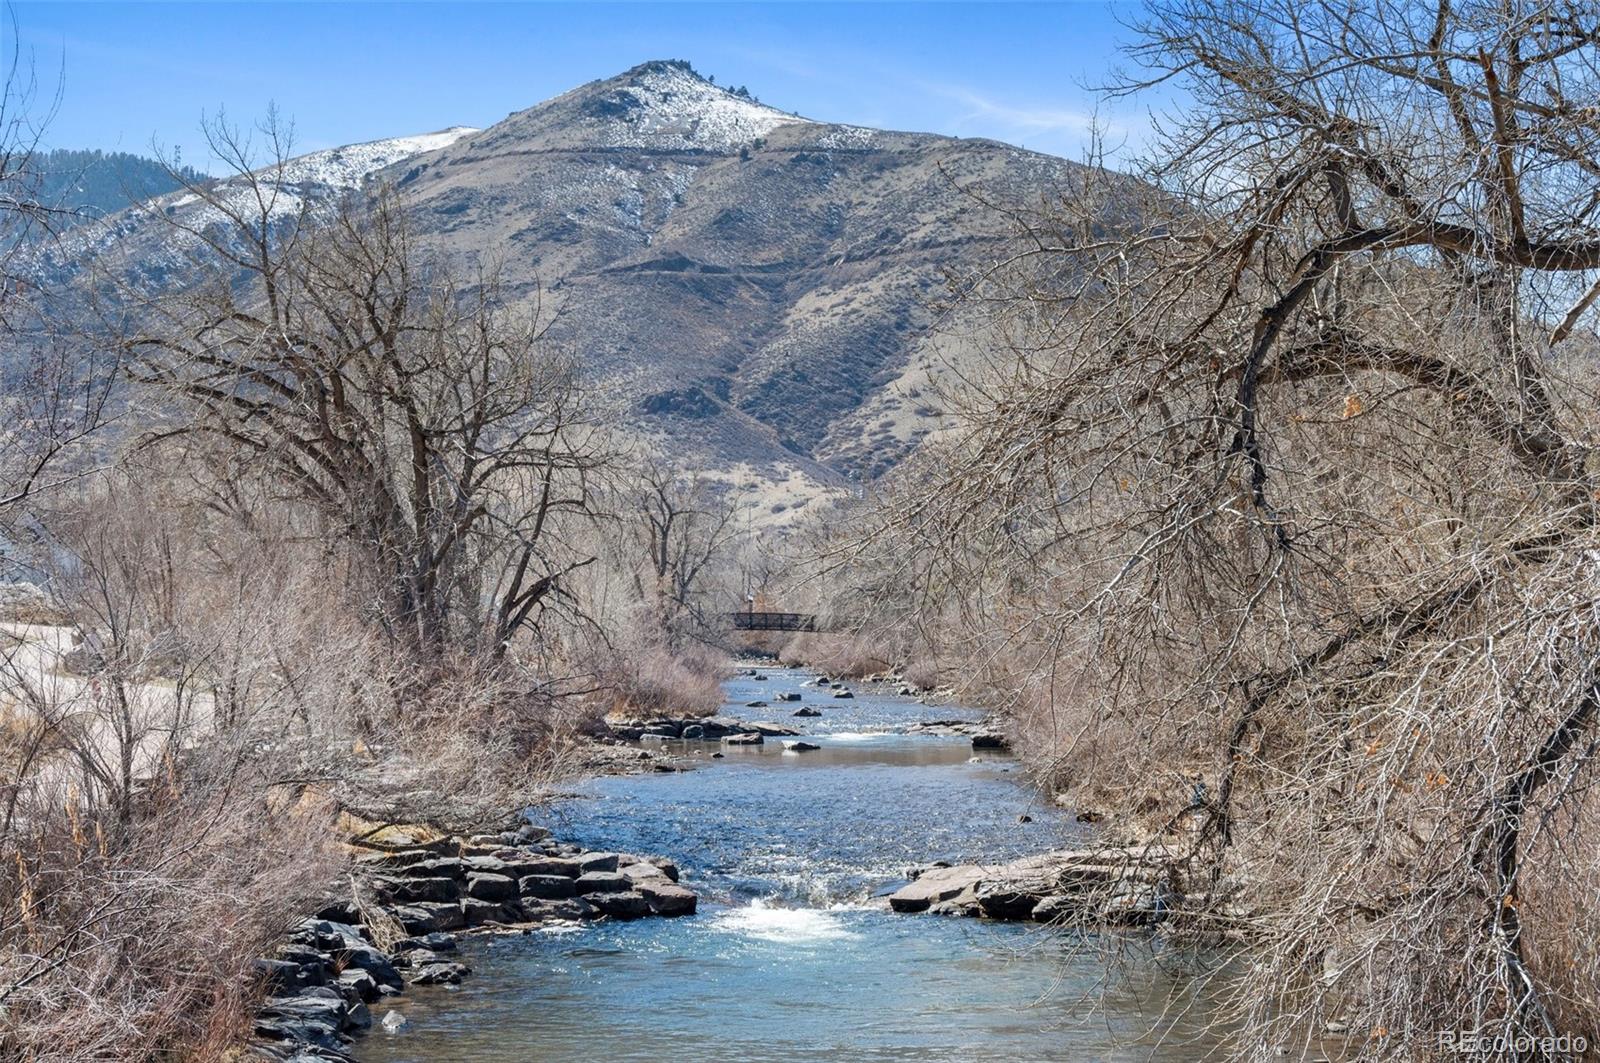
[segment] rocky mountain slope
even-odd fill
[[[772,507],[799,505],[819,489],[880,476],[940,421],[922,389],[953,341],[936,324],[932,305],[944,293],[947,272],[980,268],[1007,253],[1010,223],[992,204],[1029,208],[1065,188],[1074,165],[995,142],[813,122],[714,85],[680,61],[656,61],[573,90],[479,130],[462,129],[317,153],[291,164],[282,178],[285,210],[381,181],[393,183],[411,207],[420,240],[465,263],[499,263],[510,290],[559,310],[557,334],[574,345],[590,372],[642,433],[694,463],[773,486]],[[156,240],[172,240],[153,219],[125,212],[82,239],[137,249],[129,260],[157,275],[174,263]],[[196,208],[177,194],[162,204],[169,213]]]

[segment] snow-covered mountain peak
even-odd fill
[[[730,151],[745,147],[780,126],[810,121],[767,106],[742,93],[719,87],[695,72],[686,61],[658,60],[638,65],[618,76],[574,91],[579,117],[596,141],[611,147]]]

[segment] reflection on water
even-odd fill
[[[1101,966],[1036,926],[893,915],[873,896],[901,882],[907,867],[935,860],[999,860],[1075,840],[1082,829],[1021,784],[1011,760],[973,754],[966,739],[892,733],[920,720],[970,718],[974,713],[864,692],[850,701],[819,697],[805,673],[773,671],[767,682],[731,681],[728,712],[750,719],[783,719],[786,714],[743,707],[788,689],[823,707],[823,718],[794,720],[822,750],[795,754],[778,745],[731,748],[713,760],[714,743],[673,743],[675,748],[704,762],[691,773],[601,779],[542,817],[562,835],[590,847],[671,855],[703,898],[695,918],[604,924],[578,931],[474,940],[465,947],[478,975],[454,990],[411,990],[396,1004],[412,1022],[401,1034],[373,1033],[360,1048],[367,1061],[658,1060],[665,1056],[729,1063],[810,1060],[1192,1060],[1202,1053],[1184,1038],[1200,1028],[1200,1018],[1182,1019],[1160,1044],[1146,1040],[1172,990],[1156,963],[1139,968],[1148,984],[1106,989]]]

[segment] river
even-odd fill
[[[763,682],[742,674],[726,683],[727,715],[794,723],[820,750],[796,753],[772,738],[763,746],[722,748],[713,743],[672,743],[697,765],[691,772],[598,778],[537,816],[561,837],[594,848],[670,856],[702,898],[698,915],[467,939],[462,948],[476,975],[452,990],[412,988],[394,1004],[410,1021],[398,1034],[375,1029],[356,1049],[365,1063],[688,1060],[728,1063],[819,1061],[1189,1061],[1204,1055],[1203,1021],[1185,1008],[1169,1019],[1175,986],[1162,962],[1135,963],[1132,975],[1109,981],[1099,956],[1034,925],[890,913],[880,898],[916,864],[1001,860],[1083,840],[1085,829],[1026,786],[1014,761],[1002,754],[975,754],[966,738],[902,733],[919,720],[978,717],[975,711],[919,703],[858,685],[854,700],[837,700],[807,671],[762,668]],[[821,717],[789,720],[797,705],[771,700],[778,692],[797,692]]]

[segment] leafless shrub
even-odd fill
[[[821,633],[800,633],[789,639],[779,651],[779,661],[787,665],[803,665],[815,668],[833,676],[859,678],[881,674],[889,670],[894,664],[893,658],[885,653],[884,647],[861,636]]]
[[[215,1058],[247,1032],[255,989],[251,963],[321,890],[341,859],[331,847],[318,849],[329,825],[262,811],[258,780],[234,777],[228,785],[205,776],[220,767],[232,774],[239,765],[171,764],[167,775],[141,793],[135,815],[125,818],[85,809],[77,792],[34,791],[22,822],[5,839],[9,858],[0,874],[0,1002],[0,1050],[9,1058],[61,1060]]]
[[[709,716],[716,713],[723,701],[721,683],[726,674],[726,657],[719,652],[704,646],[674,649],[661,645],[632,647],[619,653],[609,668],[602,669],[600,677],[605,684],[610,714],[628,718]]]

